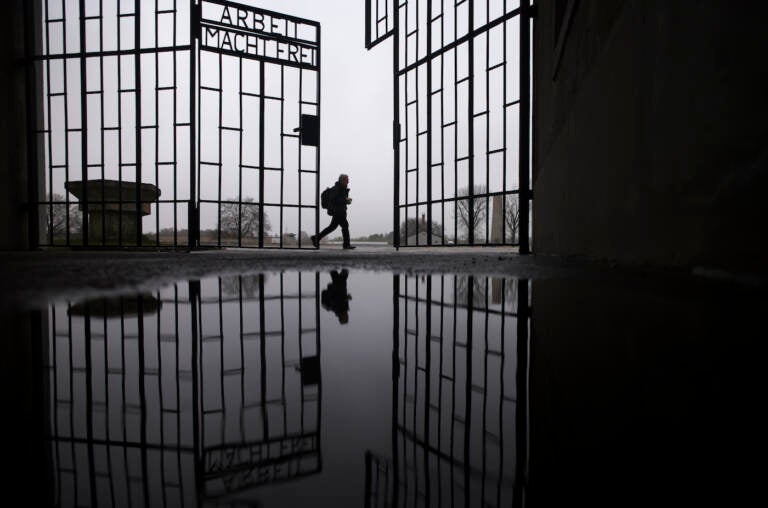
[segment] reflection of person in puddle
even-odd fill
[[[335,313],[341,324],[346,324],[349,319],[349,301],[352,297],[347,292],[347,285],[348,271],[344,268],[340,273],[335,270],[330,272],[331,277],[331,281],[326,288],[321,293],[321,301],[323,308]]]

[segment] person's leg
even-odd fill
[[[317,237],[318,241],[332,232],[339,226],[339,220],[338,222],[336,215],[332,216],[332,220],[328,227],[321,231]]]
[[[341,226],[342,230],[343,244],[344,247],[350,247],[350,238],[348,221],[345,213],[344,215],[339,217],[338,221]]]

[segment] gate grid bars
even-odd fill
[[[30,199],[33,246],[186,248],[234,246],[245,247],[311,247],[307,232],[319,230],[319,195],[320,25],[310,21],[222,0],[37,0],[26,5],[30,141]]]
[[[414,277],[395,275],[393,279],[393,326],[392,449],[390,458],[370,452],[366,453],[365,507],[478,506],[489,507],[524,506],[528,464],[528,385],[530,314],[528,281],[488,277],[427,275]]]
[[[528,0],[365,0],[366,45],[368,49],[391,37],[393,45],[394,103],[393,143],[394,153],[394,246],[467,245],[517,245],[521,253],[529,253],[530,190],[530,69],[532,8]]]
[[[293,273],[267,275],[233,276],[178,283],[157,292],[129,297],[102,298],[78,304],[60,303],[50,305],[40,318],[47,322],[44,371],[47,385],[46,409],[50,417],[49,437],[53,472],[54,506],[196,506],[212,502],[218,506],[228,506],[232,495],[257,486],[319,473],[323,467],[320,442],[321,406],[319,273]]]

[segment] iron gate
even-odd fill
[[[196,506],[211,503],[221,506],[237,505],[231,495],[259,486],[317,474],[322,470],[322,451],[320,443],[322,396],[319,273],[289,273],[220,277],[174,284],[154,292],[74,303],[54,303],[40,315],[45,355],[47,434],[53,471],[53,505],[62,506]]]
[[[394,246],[469,245],[518,245],[521,253],[529,252],[530,191],[530,104],[531,6],[528,0],[366,0],[366,45],[368,49],[391,37],[393,45],[394,105],[393,143],[394,155]]]
[[[528,415],[530,300],[528,280],[487,277],[430,275],[414,277],[395,275],[393,279],[392,446],[390,457],[370,452],[366,454],[366,507],[453,506],[523,506],[528,472]]]
[[[319,196],[320,24],[224,0],[42,0],[27,5],[29,91],[30,147],[30,204],[34,212],[34,246],[187,248],[235,246],[244,247],[310,247],[309,233],[319,230]]]

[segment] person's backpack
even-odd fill
[[[320,198],[320,204],[322,208],[330,211],[329,209],[332,191],[333,189],[329,187],[322,191]]]

